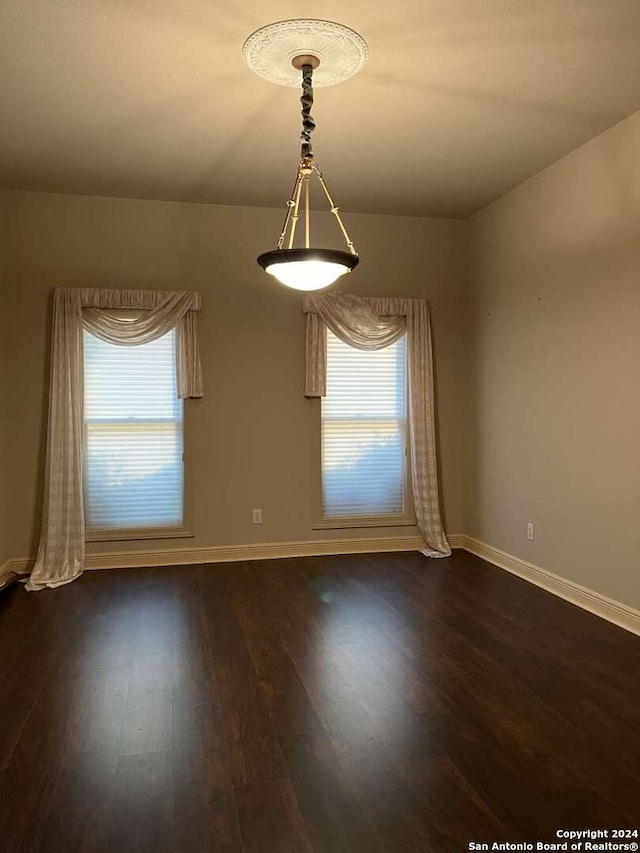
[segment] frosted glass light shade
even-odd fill
[[[304,291],[313,291],[323,289],[334,283],[339,277],[349,271],[347,267],[338,263],[309,260],[307,261],[296,261],[285,263],[273,263],[265,268],[266,272],[273,276],[284,285],[293,289]]]
[[[347,252],[325,249],[287,249],[276,250],[262,254],[257,260],[264,270],[286,286],[301,291],[314,291],[323,289],[331,285],[341,276],[351,271],[359,262],[358,256]]]

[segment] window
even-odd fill
[[[360,522],[364,519],[370,523],[410,523],[407,492],[406,415],[406,334],[392,345],[381,350],[366,352],[353,349],[327,330],[327,393],[322,402],[322,502],[324,522]]]
[[[176,393],[175,366],[175,331],[145,345],[121,346],[106,343],[84,331],[85,412],[85,509],[88,538],[131,538],[184,532],[183,421],[183,406]]]

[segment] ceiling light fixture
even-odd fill
[[[330,194],[323,176],[314,159],[311,137],[316,125],[311,115],[314,100],[313,89],[314,72],[319,69],[316,77],[318,86],[329,86],[349,78],[361,68],[367,58],[367,47],[363,39],[354,31],[335,23],[309,19],[301,19],[269,25],[253,33],[243,45],[243,55],[251,70],[272,82],[285,86],[300,85],[300,72],[302,76],[302,111],[301,154],[293,190],[288,201],[283,227],[274,250],[263,253],[256,259],[260,266],[287,287],[304,291],[321,290],[331,285],[341,276],[353,270],[359,264],[359,257],[344,224],[338,207]],[[310,197],[310,181],[315,175],[346,243],[347,251],[311,247]],[[304,223],[304,247],[296,247],[295,241],[302,206]]]

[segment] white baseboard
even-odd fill
[[[468,536],[463,536],[463,548],[473,554],[559,597],[635,634],[640,635],[640,611],[616,601],[567,579],[561,577],[515,556]]]
[[[425,546],[420,536],[391,537],[319,540],[232,546],[111,552],[87,555],[85,565],[87,570],[183,565],[251,560],[259,560],[311,556],[409,551],[417,551]],[[471,537],[461,534],[452,534],[447,536],[452,548],[462,548],[479,557],[536,585],[633,633],[640,635],[640,612],[634,609]],[[0,568],[0,580],[4,573],[28,574],[34,563],[33,558],[11,559]]]
[[[0,587],[2,587],[5,583],[15,571],[12,560],[7,560],[4,564],[0,566]]]
[[[425,547],[422,538],[418,536],[387,537],[320,540],[230,546],[192,547],[177,549],[159,549],[139,551],[125,551],[88,554],[85,559],[85,570],[183,565],[310,556],[407,551],[415,551]],[[19,574],[29,573],[34,563],[34,559],[22,558],[9,561],[10,569]],[[459,547],[463,538],[460,534],[449,537],[452,547]]]

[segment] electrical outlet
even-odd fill
[[[258,508],[252,510],[252,524],[262,524],[263,519],[262,518],[262,509]]]
[[[534,540],[534,524],[532,523],[527,523],[527,538],[530,542]]]

